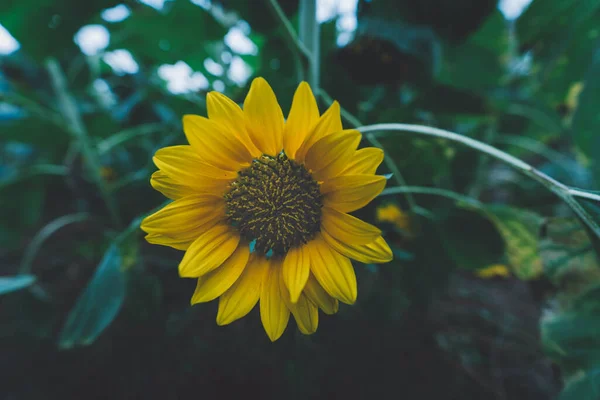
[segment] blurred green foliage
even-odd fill
[[[379,223],[396,257],[389,265],[356,265],[360,299],[334,316],[322,316],[317,334],[305,338],[291,325],[281,340],[272,345],[263,333],[257,313],[224,328],[215,325],[216,305],[188,306],[195,282],[178,278],[177,265],[183,253],[146,244],[137,228],[140,219],[166,200],[149,186],[153,153],[159,148],[185,142],[180,120],[185,113],[206,115],[205,93],[215,88],[242,103],[250,81],[234,76],[241,60],[253,76],[263,76],[272,84],[286,115],[304,66],[282,23],[266,1],[213,0],[209,1],[169,0],[159,9],[135,0],[123,1],[131,14],[116,23],[102,18],[103,11],[119,3],[111,0],[7,1],[0,3],[0,23],[21,43],[20,51],[0,57],[0,382],[5,398],[180,398],[187,396],[230,398],[251,394],[258,398],[354,398],[397,397],[432,399],[596,399],[600,390],[599,239],[571,215],[569,209],[545,188],[484,155],[435,139],[391,133],[378,137],[388,158],[379,173],[392,173],[387,186],[435,187],[456,195],[448,196],[424,193],[384,194],[357,215],[374,222],[377,206],[394,204],[409,216],[410,229]],[[320,24],[320,110],[339,99],[350,127],[356,123],[402,122],[436,126],[492,144],[570,186],[597,190],[599,181],[600,77],[600,1],[534,0],[517,21],[506,21],[494,0],[426,1],[358,0],[357,27],[349,43],[336,44],[347,33],[339,16]],[[206,85],[175,93],[161,71],[181,61],[206,78]],[[96,54],[84,55],[73,39],[81,27],[92,24],[105,26],[111,41]],[[111,60],[114,51],[128,50],[138,67],[135,73],[123,72]],[[245,34],[255,50],[241,50],[224,37],[233,28]],[[280,1],[282,11],[294,27],[299,23],[299,1]],[[480,277],[476,271],[497,264],[507,265],[511,276]],[[577,200],[600,223],[600,206],[592,200]],[[362,145],[374,145],[367,136]]]

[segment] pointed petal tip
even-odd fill
[[[223,326],[227,325],[232,322],[230,321],[229,321],[221,315],[219,313],[216,318],[216,324],[219,326]]]
[[[295,292],[297,291],[291,292],[290,290],[289,294],[290,296],[289,298],[291,303],[293,304],[297,304],[301,294],[301,291]]]

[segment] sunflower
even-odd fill
[[[273,91],[263,78],[255,78],[242,108],[222,94],[213,91],[207,95],[208,118],[192,115],[183,116],[183,128],[189,144],[163,148],[157,151],[153,159],[159,169],[151,176],[151,186],[174,201],[143,220],[141,227],[147,234],[148,242],[186,251],[178,267],[181,278],[197,278],[197,286],[190,303],[207,302],[219,298],[217,324],[226,325],[248,314],[260,300],[260,319],[269,338],[274,342],[282,335],[292,314],[301,333],[310,334],[317,330],[319,308],[327,314],[337,313],[339,301],[352,305],[357,299],[357,281],[350,258],[363,263],[382,263],[392,260],[392,254],[379,229],[348,214],[366,205],[383,190],[386,178],[374,174],[383,157],[382,150],[375,148],[357,148],[362,136],[357,130],[342,130],[339,103],[335,102],[320,116],[315,98],[307,82],[302,82],[296,90],[289,115],[286,121]]]

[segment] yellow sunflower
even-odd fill
[[[338,311],[338,301],[352,305],[357,297],[357,282],[350,258],[365,263],[382,263],[392,260],[392,254],[379,229],[348,214],[366,205],[384,189],[385,178],[374,173],[383,159],[383,152],[375,147],[356,150],[362,136],[357,130],[343,130],[337,101],[321,116],[309,85],[303,81],[297,89],[286,121],[273,91],[263,78],[255,78],[242,108],[222,94],[213,91],[207,95],[208,118],[194,115],[183,116],[183,128],[189,144],[158,149],[153,159],[159,170],[152,175],[151,186],[174,201],[141,222],[148,242],[186,251],[178,268],[181,278],[197,278],[197,287],[191,300],[192,304],[219,299],[217,325],[226,325],[248,314],[260,299],[260,317],[267,334],[273,342],[283,334],[292,313],[300,331],[305,334],[315,333],[318,323],[318,307],[328,315]]]

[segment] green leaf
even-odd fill
[[[83,1],[63,0],[5,0],[0,3],[0,20],[2,24],[20,43],[26,53],[38,61],[43,61],[48,55],[59,56],[71,53],[76,50],[73,38],[80,27],[86,24],[102,10],[116,5],[120,2],[116,0],[87,0]]]
[[[590,162],[595,162],[600,156],[600,135],[597,134],[600,130],[600,114],[598,110],[600,107],[600,49],[597,49],[594,60],[588,71],[585,79],[584,88],[579,97],[573,118],[572,125],[574,140],[580,151],[587,156]]]
[[[596,400],[600,391],[600,337],[598,333],[600,329],[600,280],[596,279],[596,284],[568,303],[564,309],[548,313],[543,319],[541,325],[542,343],[547,354],[561,366],[565,383],[565,388],[558,399],[577,400],[585,399]]]
[[[71,311],[59,337],[59,346],[64,349],[91,344],[110,324],[118,314],[124,301],[126,289],[126,280],[122,268],[122,259],[120,251],[116,244],[112,244],[106,252],[94,275]]]
[[[44,184],[48,182],[48,178],[43,178],[38,177],[31,179],[15,183],[10,186],[10,196],[8,191],[4,191],[0,196],[0,248],[9,249],[20,245],[23,235],[38,224],[41,217],[46,194]]]
[[[600,369],[590,370],[591,371],[582,372],[568,381],[566,382],[566,386],[558,398],[560,400],[597,400],[600,392]]]
[[[462,269],[473,270],[481,269],[500,262],[504,252],[504,248],[501,237],[496,228],[489,220],[476,211],[460,209],[453,209],[440,225],[440,230],[442,243],[448,254],[457,266]]]
[[[468,41],[458,46],[444,48],[444,59],[443,68],[438,79],[441,83],[463,89],[481,91],[499,86],[507,70],[506,62],[509,45],[509,33],[504,16],[497,10],[474,35],[470,37]]]
[[[598,43],[600,16],[600,2],[596,1],[535,0],[517,21],[517,34],[525,50],[530,50],[533,56],[534,64],[531,69],[538,84],[536,86],[538,98],[543,99],[553,107],[561,105],[567,105],[569,113],[568,94],[572,87],[582,81],[591,62]]]
[[[431,29],[406,23],[401,21],[391,21],[377,17],[363,17],[360,21],[356,39],[338,52],[337,59],[342,63],[353,79],[360,83],[368,84],[411,81],[429,81],[437,72],[439,68],[441,50],[439,41]]]
[[[504,239],[506,246],[506,254],[513,272],[519,279],[527,280],[539,277],[543,271],[542,260],[538,252],[538,236],[543,221],[541,217],[533,212],[506,206],[489,206],[484,209],[486,214],[495,225]]]
[[[552,39],[560,38],[560,35],[574,28],[576,24],[584,21],[594,14],[600,7],[600,3],[596,1],[576,1],[554,0],[533,0],[517,21],[517,33],[520,41],[527,45],[536,42],[541,45],[540,41],[546,41],[549,46]]]
[[[2,295],[29,287],[36,281],[36,277],[32,275],[15,275],[17,276],[5,277],[0,277],[0,295]]]
[[[563,287],[563,294],[578,293],[600,278],[600,269],[598,265],[598,260],[593,250],[592,244],[586,231],[578,220],[574,218],[551,218],[544,225],[544,234],[540,240],[539,248],[543,262],[544,274],[554,283]]]
[[[208,45],[210,41],[222,40],[227,30],[212,17],[207,11],[187,0],[173,0],[166,3],[164,9],[160,11],[142,4],[136,6],[131,15],[126,20],[109,26],[111,33],[111,49],[127,48],[143,65],[173,64],[178,61],[183,60],[195,71],[205,71],[204,60],[212,55]]]

